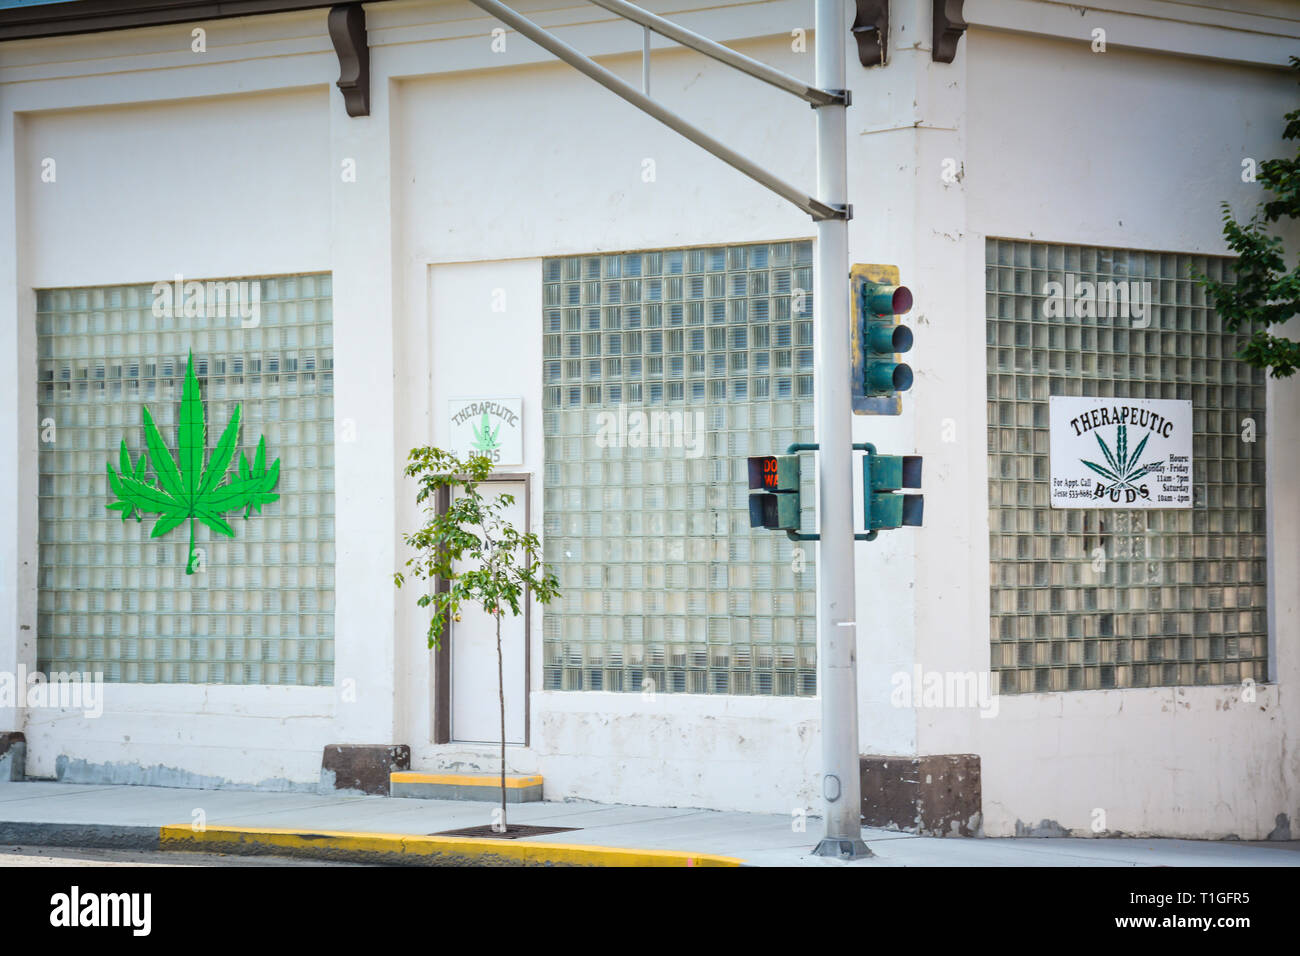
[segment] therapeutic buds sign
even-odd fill
[[[1052,508],[1160,509],[1192,507],[1192,466],[1193,420],[1192,401],[1178,400],[1051,396],[1049,402],[1050,448],[1050,503]]]
[[[523,464],[522,397],[486,397],[482,398],[452,398],[447,405],[450,428],[450,447],[458,456],[479,455],[488,457],[495,466],[517,466]]]

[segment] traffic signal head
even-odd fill
[[[896,415],[901,413],[901,393],[911,388],[913,381],[912,369],[899,358],[912,348],[913,330],[897,322],[897,317],[909,313],[913,304],[912,292],[901,283],[897,266],[877,264],[854,264],[850,273],[851,297],[850,347],[852,371],[851,391],[852,409],[855,414]]]
[[[749,496],[750,526],[775,530],[798,531],[800,526],[800,461],[797,455],[775,456],[750,456],[747,461],[749,490],[762,492]]]
[[[919,488],[921,484],[922,456],[893,456],[868,454],[863,457],[864,505],[865,523],[868,530],[884,530],[907,526],[921,526],[923,514],[923,495],[895,493],[902,488]]]
[[[863,282],[861,289],[861,300],[858,317],[862,327],[862,340],[865,345],[864,391],[869,396],[887,397],[909,389],[914,381],[909,365],[895,361],[896,355],[909,351],[914,340],[910,328],[896,322],[896,316],[906,314],[912,307],[912,293],[903,285],[882,285],[872,282]]]

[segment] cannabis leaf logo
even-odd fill
[[[238,439],[241,409],[238,405],[204,467],[206,443],[205,410],[194,371],[192,350],[187,361],[178,428],[179,461],[173,458],[146,406],[141,408],[147,451],[134,464],[124,439],[120,445],[120,474],[109,461],[107,467],[109,486],[116,499],[105,507],[120,512],[123,521],[134,515],[139,522],[144,514],[158,514],[150,538],[159,538],[189,520],[189,547],[185,574],[194,574],[194,524],[196,520],[223,536],[234,537],[234,530],[220,515],[243,509],[245,520],[254,508],[261,514],[261,505],[279,500],[274,490],[279,478],[279,458],[266,467],[265,437],[261,435],[251,467],[242,451],[235,479],[223,483],[233,458]],[[145,469],[151,464],[157,484],[148,482]]]
[[[500,445],[498,437],[501,426],[499,424],[495,430],[491,428],[488,412],[483,411],[479,426],[470,425],[474,436],[471,446],[477,450],[485,452],[497,449]]]
[[[1135,488],[1135,482],[1148,473],[1163,466],[1163,460],[1142,465],[1138,463],[1151,433],[1146,434],[1130,456],[1127,450],[1127,426],[1120,423],[1117,427],[1115,454],[1110,449],[1098,433],[1094,433],[1108,467],[1091,461],[1080,459],[1081,463],[1114,483],[1119,488]]]

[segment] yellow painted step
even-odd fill
[[[495,800],[500,796],[501,774],[489,772],[447,772],[395,771],[390,774],[390,792],[393,797],[436,799]],[[543,792],[543,779],[541,775],[529,774],[507,774],[505,778],[506,800],[513,803],[541,801]]]

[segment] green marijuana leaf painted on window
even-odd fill
[[[498,439],[500,424],[495,430],[491,428],[488,412],[482,414],[479,427],[470,425],[475,439],[470,444],[476,450],[485,452],[497,449],[500,445]]]
[[[1163,460],[1140,465],[1138,463],[1151,433],[1143,437],[1131,456],[1127,452],[1127,426],[1122,424],[1117,427],[1115,451],[1114,455],[1099,434],[1094,432],[1108,467],[1104,467],[1097,463],[1081,459],[1081,463],[1121,487],[1134,487],[1134,483],[1149,472],[1161,467]]]
[[[279,458],[267,467],[264,435],[260,438],[252,465],[241,451],[236,477],[223,483],[237,446],[241,409],[238,405],[204,467],[206,444],[205,411],[191,353],[187,362],[178,427],[178,460],[173,458],[146,406],[141,409],[147,450],[134,465],[124,439],[120,451],[120,474],[110,461],[107,465],[109,486],[116,499],[105,507],[120,512],[123,521],[134,515],[139,522],[144,514],[158,514],[150,538],[159,538],[189,520],[189,547],[185,574],[194,574],[194,524],[196,520],[223,536],[234,537],[234,530],[220,515],[243,509],[245,520],[253,510],[280,498],[274,491],[279,475]],[[152,465],[156,483],[147,481],[146,465]]]

